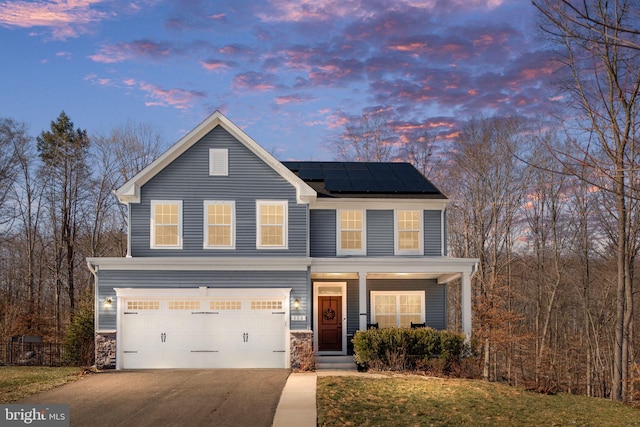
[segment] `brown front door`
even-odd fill
[[[319,308],[318,313],[318,348],[319,351],[342,351],[342,296],[318,296],[318,303]]]

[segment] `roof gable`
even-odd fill
[[[215,128],[221,126],[242,144],[287,181],[296,188],[297,199],[299,203],[308,203],[316,198],[316,192],[244,132],[221,113],[216,111],[172,146],[165,152],[131,179],[116,190],[115,194],[122,203],[139,203],[141,187]]]
[[[413,198],[446,199],[444,195],[425,177],[412,165],[408,163],[384,162],[322,162],[310,161],[308,162],[283,162],[283,164],[309,185],[316,190],[319,196],[339,198],[344,197],[354,198],[363,197],[394,197]]]

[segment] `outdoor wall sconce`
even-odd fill
[[[298,310],[300,307],[300,303],[299,299],[296,298],[294,301],[294,309]]]
[[[106,298],[105,302],[105,306],[110,307],[112,304],[112,300],[109,296],[108,298]]]

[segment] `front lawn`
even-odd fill
[[[445,426],[451,425],[464,426],[567,426],[571,425],[590,426],[640,426],[640,409],[607,400],[566,394],[543,395],[502,384],[473,380],[430,378],[414,376],[396,376],[387,378],[345,377],[318,377],[317,384],[318,426]]]
[[[10,367],[4,366],[0,368],[0,403],[5,404],[13,402],[40,392],[46,391],[79,378],[82,372],[79,367]]]

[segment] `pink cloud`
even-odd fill
[[[213,71],[230,68],[229,64],[223,61],[210,59],[212,60],[208,60],[202,61],[200,63],[203,68],[209,71]]]
[[[317,21],[331,21],[338,18],[363,19],[369,19],[392,10],[417,10],[454,12],[461,9],[483,9],[490,10],[502,5],[503,0],[395,0],[386,7],[381,7],[374,3],[370,5],[358,0],[269,0],[270,9],[257,15],[263,22],[294,22]]]
[[[105,0],[80,0],[74,1],[54,0],[52,1],[6,1],[0,4],[0,25],[7,27],[17,27],[22,28],[43,27],[50,28],[54,39],[62,40],[88,32],[91,24],[101,21],[111,16],[107,13],[91,8]]]
[[[275,89],[279,86],[276,83],[276,76],[272,74],[261,73],[251,71],[239,74],[234,78],[233,85],[234,89],[247,89],[261,91],[267,91]]]
[[[88,57],[95,62],[108,63],[117,63],[136,58],[144,57],[156,59],[160,59],[168,57],[171,52],[171,46],[167,43],[156,42],[148,39],[136,40],[130,43],[118,43],[110,45],[103,45],[98,53]]]
[[[93,31],[97,23],[125,14],[135,14],[140,12],[156,5],[161,0],[131,0],[127,1],[95,0],[6,0],[0,3],[0,26],[11,28],[32,28],[41,27],[49,30],[54,40],[63,40],[76,37]],[[30,36],[40,36],[40,33],[31,31]]]
[[[275,102],[277,105],[294,104],[298,104],[310,101],[316,99],[315,97],[309,95],[301,94],[293,94],[291,95],[275,97]]]
[[[165,89],[156,85],[144,82],[139,82],[138,87],[150,97],[153,101],[147,101],[144,105],[151,106],[170,106],[179,109],[186,109],[192,106],[197,99],[202,99],[206,98],[206,93],[199,91],[186,90],[181,88]]]

